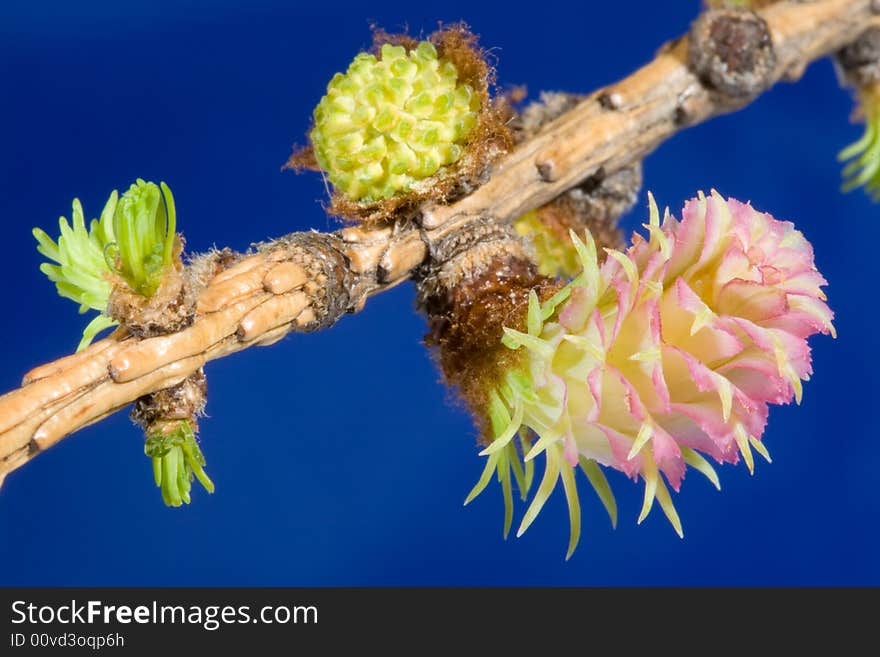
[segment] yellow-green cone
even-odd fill
[[[314,111],[315,124],[310,134],[317,161],[337,190],[353,201],[373,202],[410,190],[415,183],[436,174],[441,167],[456,163],[463,151],[463,142],[476,124],[480,101],[470,84],[459,83],[458,72],[453,64],[440,58],[431,42],[424,41],[408,53],[402,46],[382,45],[379,58],[369,53],[358,53],[345,74],[337,73],[327,87],[327,93]]]

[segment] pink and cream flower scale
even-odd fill
[[[808,337],[816,333],[833,334],[832,313],[820,288],[827,283],[815,267],[811,245],[793,225],[713,192],[685,203],[680,221],[666,213],[662,222],[652,197],[647,238],[636,233],[627,252],[608,250],[602,265],[589,233],[583,241],[571,234],[583,270],[573,281],[543,303],[531,292],[526,331],[505,329],[504,345],[523,354],[488,395],[487,410],[494,439],[481,453],[488,458],[484,472],[467,501],[479,494],[496,472],[504,492],[506,507],[505,533],[512,518],[511,473],[525,500],[530,484],[533,459],[543,454],[546,462],[543,477],[518,530],[520,536],[534,520],[560,479],[568,502],[572,530],[568,556],[572,554],[580,534],[580,512],[574,472],[580,465],[616,523],[616,504],[600,465],[646,481],[641,523],[656,500],[679,535],[683,532],[667,486],[678,492],[689,465],[718,485],[718,477],[706,457],[725,464],[742,460],[753,471],[753,450],[770,460],[762,439],[770,405],[801,401],[802,383],[811,373]]]

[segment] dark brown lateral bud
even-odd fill
[[[854,42],[838,52],[836,59],[846,79],[854,85],[860,87],[880,83],[880,27],[871,27],[860,35]]]
[[[705,11],[691,27],[689,47],[689,62],[692,69],[706,85],[720,93],[735,99],[743,99],[759,94],[770,86],[777,61],[768,25],[760,16],[749,10],[734,8],[726,8]]]

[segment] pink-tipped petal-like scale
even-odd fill
[[[505,448],[495,459],[500,479],[543,453],[547,462],[545,477],[518,533],[530,525],[558,480],[563,480],[572,524],[571,556],[580,528],[579,508],[570,478],[580,465],[595,483],[595,463],[647,482],[641,520],[657,500],[678,533],[681,525],[662,476],[678,492],[689,464],[717,483],[717,476],[700,452],[722,463],[743,461],[753,470],[753,450],[768,456],[762,441],[769,405],[801,401],[801,382],[811,375],[809,337],[815,333],[834,334],[833,315],[820,288],[827,283],[815,268],[811,246],[793,225],[713,192],[685,203],[681,222],[668,215],[662,223],[652,197],[647,239],[637,234],[626,253],[611,250],[601,266],[593,239],[574,237],[583,272],[569,284],[569,291],[541,304],[533,298],[527,334],[507,329],[504,345],[525,351],[523,364],[501,381],[494,397],[521,425],[504,427]],[[509,444],[514,433],[535,438],[520,451]],[[609,492],[604,484],[597,491],[606,506]]]

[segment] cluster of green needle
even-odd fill
[[[841,151],[838,156],[840,162],[848,162],[843,171],[843,191],[850,191],[862,186],[874,201],[880,201],[880,86],[877,88],[863,91],[860,95],[861,111],[865,120],[865,131],[861,139]]]
[[[195,476],[209,493],[214,493],[214,484],[204,470],[205,459],[197,443],[191,422],[187,420],[180,420],[172,431],[165,433],[156,433],[147,438],[144,450],[146,455],[152,459],[153,472],[156,485],[161,488],[162,498],[166,505],[177,507],[184,503],[190,504],[191,484]]]
[[[176,216],[173,196],[165,183],[156,184],[139,179],[120,197],[114,189],[105,205],[99,219],[93,219],[87,230],[81,203],[77,198],[73,200],[72,226],[63,215],[59,220],[59,236],[57,242],[40,228],[33,228],[33,234],[38,243],[37,250],[50,261],[42,264],[39,269],[55,284],[59,295],[79,303],[81,314],[93,309],[100,312],[85,328],[78,350],[86,347],[101,330],[118,323],[105,314],[114,279],[120,278],[135,293],[148,297],[155,294],[172,259],[176,225]]]

